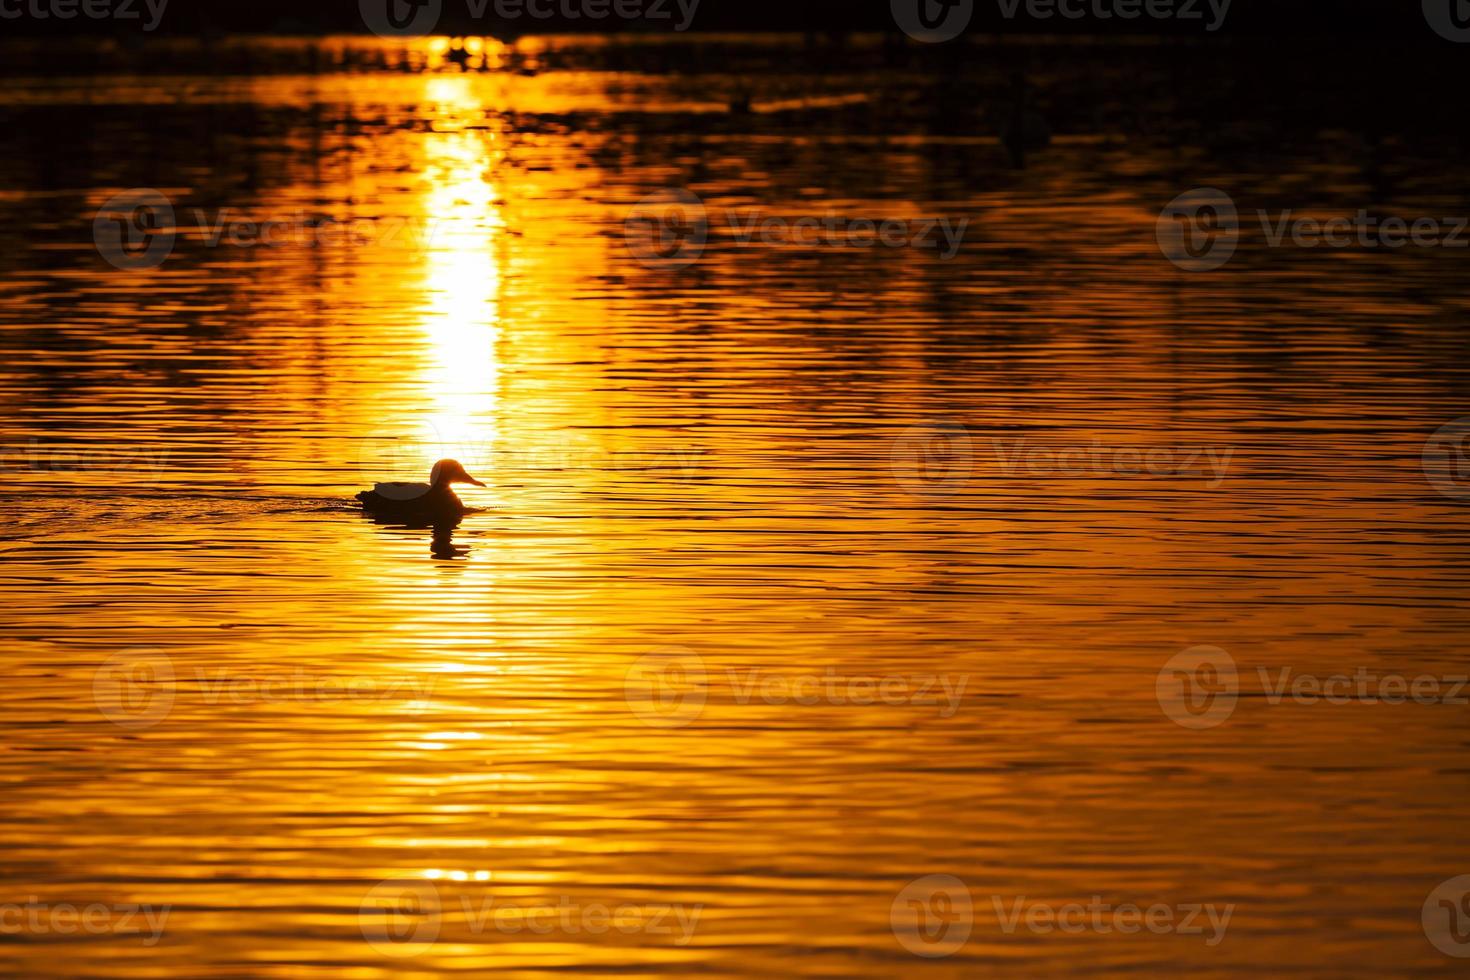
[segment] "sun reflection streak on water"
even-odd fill
[[[423,394],[433,404],[422,419],[418,432],[423,449],[417,462],[423,472],[440,456],[458,457],[471,471],[485,462],[498,434],[501,260],[499,241],[505,227],[484,131],[461,130],[431,134],[424,144],[424,213],[433,224],[423,270],[426,305],[421,324],[430,351],[423,375]],[[483,107],[469,78],[434,78],[427,81],[427,96],[438,108],[440,122],[477,114]]]

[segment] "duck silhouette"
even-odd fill
[[[375,484],[373,490],[360,492],[355,496],[362,504],[364,510],[376,516],[400,519],[406,522],[425,524],[436,524],[463,516],[468,510],[451,488],[454,483],[464,483],[484,487],[483,483],[470,476],[458,461],[446,458],[434,464],[431,470],[429,483],[384,482]]]

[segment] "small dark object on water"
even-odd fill
[[[1031,101],[1031,88],[1022,74],[1016,74],[1012,83],[1010,112],[1003,129],[1002,142],[1009,152],[1014,166],[1018,168],[1025,168],[1027,155],[1047,148],[1051,142],[1051,130],[1045,118]]]

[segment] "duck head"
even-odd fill
[[[435,488],[447,488],[454,483],[466,483],[481,487],[486,485],[469,475],[458,461],[451,459],[445,459],[435,463],[431,470],[430,477],[430,483]]]

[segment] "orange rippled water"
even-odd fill
[[[1454,965],[1421,929],[1421,908],[1436,885],[1470,870],[1465,837],[1467,707],[1454,701],[1273,698],[1280,675],[1465,676],[1468,467],[1425,471],[1426,439],[1469,411],[1462,258],[1444,251],[1268,251],[1253,234],[1227,269],[1193,276],[1166,262],[1154,239],[1159,208],[1193,185],[1226,182],[1240,198],[1280,199],[1281,175],[1076,123],[1020,170],[987,131],[923,125],[892,131],[884,99],[925,105],[933,79],[844,67],[796,79],[783,40],[753,69],[639,73],[547,59],[537,71],[16,77],[0,102],[15,147],[0,162],[0,486],[5,683],[0,689],[0,965],[11,976],[323,977],[465,975],[1170,976],[1450,974]],[[376,479],[421,479],[440,456],[457,456],[488,488],[463,490],[476,512],[438,532],[367,521],[350,497]],[[1400,160],[1388,187],[1352,170],[1329,135],[1300,165],[1319,213],[1349,213],[1376,194],[1408,214],[1464,207],[1432,192],[1432,161]],[[92,218],[114,193],[156,188],[175,208],[172,253],[156,269],[118,270],[97,254]],[[742,236],[753,220],[966,220],[957,251]],[[1049,928],[1014,915],[1076,904],[1230,908],[1224,932]],[[677,188],[703,202],[703,248],[685,264],[647,253],[639,201]],[[1190,705],[1163,697],[1174,655],[1205,646],[1227,655]],[[292,231],[273,246],[210,239],[244,221]],[[56,140],[24,135],[40,116],[75,124]],[[53,918],[55,907],[100,908],[92,928]],[[968,903],[936,897],[932,874],[958,878]],[[741,86],[756,87],[749,114],[724,111]]]

